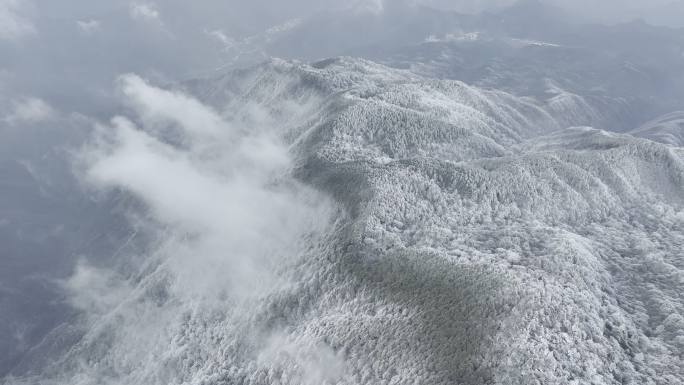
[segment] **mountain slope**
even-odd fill
[[[358,7],[312,15],[266,32],[263,36],[230,48],[248,55],[253,52],[260,52],[260,61],[269,55],[304,60],[316,60],[333,55],[347,55],[364,58],[396,68],[406,69],[429,78],[456,79],[481,88],[502,90],[518,96],[532,97],[569,108],[584,104],[592,106],[595,111],[585,116],[581,123],[610,131],[627,132],[657,116],[681,109],[684,102],[684,63],[682,53],[684,38],[681,30],[653,26],[638,21],[609,26],[581,24],[559,9],[536,1],[522,1],[508,8],[478,15],[464,15],[452,12],[438,11],[408,2],[388,2],[381,10]]]
[[[647,123],[629,133],[636,136],[679,147],[684,146],[684,112],[672,112]]]
[[[336,204],[330,224],[303,236],[305,247],[281,261],[276,276],[290,283],[267,287],[256,296],[213,298],[222,286],[208,275],[199,292],[179,291],[184,277],[163,249],[114,288],[125,293],[122,301],[81,325],[81,339],[48,368],[25,368],[7,383],[94,383],[392,384],[635,383],[682,384],[681,358],[684,351],[684,304],[681,295],[684,260],[684,152],[681,148],[590,128],[568,128],[576,117],[542,101],[474,87],[457,81],[429,79],[359,59],[339,58],[307,65],[276,60],[216,78],[187,83],[184,88],[225,116],[247,122],[255,106],[272,119],[265,129],[285,139],[295,157],[292,171],[296,178],[331,197]],[[51,339],[60,340],[59,329]]]

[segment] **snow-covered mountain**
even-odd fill
[[[684,112],[679,111],[671,113],[665,115],[647,123],[631,132],[632,135],[675,146],[684,146]]]
[[[600,100],[580,98],[554,87],[551,98],[524,96],[447,79],[441,80],[359,59],[344,57],[307,64],[279,60],[183,84],[184,93],[171,95],[129,78],[123,90],[133,100],[152,94],[206,123],[200,126],[152,103],[136,109],[144,135],[121,121],[113,123],[117,136],[105,152],[95,151],[91,173],[99,182],[124,190],[148,205],[166,235],[179,228],[188,245],[162,242],[110,272],[84,266],[67,285],[82,305],[85,293],[110,302],[94,311],[86,306],[81,320],[55,330],[26,358],[5,383],[78,384],[324,384],[512,384],[516,383],[679,384],[684,377],[684,302],[682,298],[684,258],[684,150],[673,140],[665,143],[583,126],[590,121],[613,122],[614,111],[601,108]],[[184,209],[191,195],[140,187],[145,179],[166,183],[146,170],[150,158],[128,168],[113,161],[121,154],[133,156],[136,146],[145,146],[178,177],[184,176],[214,192],[212,181],[240,188],[243,177],[263,187],[254,197],[234,197],[247,213],[288,217],[262,226],[292,227],[275,251],[248,246],[244,252],[269,257],[258,268],[269,273],[263,282],[242,282],[235,272],[257,278],[230,256],[244,245],[230,234],[250,237],[251,220],[225,233],[203,214],[201,204]],[[221,153],[224,128],[231,140],[262,135],[284,141],[292,158],[285,177],[246,171],[281,167],[257,162],[237,148]],[[647,139],[661,134],[667,117],[634,132]],[[233,170],[216,169],[225,155],[242,166]],[[219,202],[232,197],[219,194],[201,198]],[[189,139],[177,142],[177,129]],[[288,198],[290,191],[300,191],[295,201]],[[243,295],[234,294],[236,287],[250,292]],[[273,204],[282,200],[296,209]]]
[[[655,27],[639,21],[613,25],[587,25],[546,2],[523,0],[513,6],[472,16],[433,9],[414,1],[363,1],[294,18],[264,30],[235,15],[213,14],[202,28],[188,21],[210,12],[201,7],[172,16],[182,2],[119,4],[112,12],[87,19],[50,18],[34,31],[88,47],[83,71],[63,46],[38,39],[39,45],[0,43],[27,73],[66,62],[74,74],[48,73],[58,81],[47,88],[60,102],[22,127],[11,103],[0,112],[0,384],[474,384],[684,384],[684,30]],[[128,73],[116,82],[117,95],[101,94],[120,55],[133,57],[125,68],[148,74],[152,81]],[[203,73],[197,79],[157,86],[164,74]],[[89,85],[72,94],[62,90],[76,78]],[[97,118],[64,112],[79,104]],[[179,48],[192,45],[192,52],[176,60]],[[11,77],[0,69],[0,91]],[[279,5],[263,23],[279,19]],[[36,60],[32,50],[56,60]]]
[[[389,1],[381,12],[362,7],[318,13],[307,18],[293,20],[246,39],[233,42],[227,48],[240,65],[272,56],[309,61],[315,61],[332,56],[345,55],[364,58],[395,68],[406,69],[425,77],[458,80],[487,89],[503,90],[516,95],[545,99],[561,108],[574,109],[580,104],[592,106],[596,111],[585,117],[580,123],[612,131],[627,132],[657,116],[680,109],[684,99],[684,30],[651,26],[640,20],[609,26],[587,24],[568,16],[566,11],[539,1],[524,0],[502,10],[475,15],[467,15],[446,11],[439,11],[407,1]]]

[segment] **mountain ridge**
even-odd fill
[[[248,116],[253,102],[279,123],[270,128],[287,141],[295,158],[293,172],[298,179],[333,198],[339,207],[334,225],[281,271],[297,283],[256,299],[255,307],[228,307],[192,297],[174,297],[174,272],[161,265],[151,273],[141,272],[130,297],[91,327],[81,341],[43,375],[59,384],[78,378],[84,385],[100,381],[162,383],[169,381],[260,384],[273,383],[410,383],[418,379],[436,384],[523,383],[675,383],[684,374],[678,360],[682,352],[684,304],[676,293],[680,283],[684,216],[684,154],[681,148],[586,127],[568,127],[554,118],[545,103],[449,80],[434,80],[360,59],[336,58],[310,65],[276,60],[214,79],[186,83],[183,88],[227,117]],[[137,321],[142,317],[160,331],[152,337],[153,352],[129,338],[109,338],[124,333],[142,337]],[[98,364],[84,369],[79,363],[85,357]],[[145,361],[142,367],[129,360],[130,354]]]

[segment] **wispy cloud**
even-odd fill
[[[43,122],[54,118],[57,114],[55,109],[42,99],[33,97],[24,98],[18,99],[12,102],[12,111],[2,119],[10,124],[33,123]]]
[[[212,38],[221,43],[225,48],[229,48],[235,45],[236,41],[232,38],[227,35],[223,30],[217,29],[213,30],[205,29],[204,32],[206,35]]]
[[[344,358],[328,346],[309,338],[293,338],[283,333],[276,332],[266,340],[265,346],[259,354],[258,361],[265,366],[279,366],[285,368],[298,368],[299,370],[291,374],[293,382],[306,385],[334,384],[342,378],[346,370]]]
[[[0,40],[13,40],[36,32],[36,29],[29,19],[22,15],[22,11],[26,5],[25,1],[19,0],[0,0]]]
[[[115,362],[124,362],[130,357],[145,359],[157,349],[172,345],[178,329],[186,324],[180,314],[197,314],[201,323],[205,314],[221,314],[230,318],[257,309],[253,303],[290,285],[273,267],[289,264],[311,251],[311,241],[328,232],[332,216],[332,205],[323,196],[289,177],[293,165],[286,145],[278,139],[278,122],[260,107],[250,106],[247,111],[231,111],[222,113],[181,92],[162,89],[135,75],[124,75],[118,82],[121,93],[134,113],[132,117],[117,116],[108,124],[98,126],[92,142],[83,148],[80,157],[85,182],[98,191],[123,191],[138,199],[148,209],[131,213],[142,218],[145,232],[155,239],[152,249],[142,258],[143,264],[159,266],[131,282],[114,271],[82,264],[64,285],[74,306],[83,310],[92,327],[82,343],[83,353],[89,355],[88,342],[98,343],[98,332],[111,329],[111,348],[106,354]],[[264,341],[258,336],[249,344],[266,347],[258,362],[267,367],[279,365],[283,355],[297,363],[303,383],[312,384],[337,376],[344,369],[335,353],[307,337],[293,342],[279,329],[264,332],[281,339]],[[164,363],[156,360],[138,368],[146,373],[121,372],[116,375],[134,379],[164,369]],[[149,291],[158,286],[163,287],[164,304],[151,305],[156,299]],[[77,374],[100,380],[107,375],[91,368]],[[270,342],[287,340],[289,344],[279,347]],[[104,365],[102,370],[108,372],[121,369]],[[253,304],[243,309],[239,304],[244,301]],[[224,328],[239,327],[226,322]],[[172,360],[174,352],[164,352]],[[198,344],[199,350],[209,348]]]
[[[279,250],[288,250],[289,239],[296,239],[301,227],[314,212],[290,189],[266,187],[276,175],[285,174],[290,166],[287,149],[266,133],[246,136],[233,122],[227,122],[217,112],[186,95],[154,87],[138,76],[128,75],[120,78],[120,88],[142,124],[143,130],[126,118],[116,117],[110,127],[102,127],[100,146],[90,149],[88,179],[97,186],[122,188],[134,194],[151,208],[155,219],[165,227],[175,229],[178,237],[170,241],[177,245],[171,265],[178,265],[178,275],[190,286],[215,284],[226,289],[236,290],[253,282],[251,276],[259,272],[253,263]]]
[[[151,3],[131,3],[129,7],[129,12],[131,17],[136,20],[142,20],[144,21],[161,23],[161,16],[157,6]]]
[[[100,21],[92,19],[88,20],[80,20],[76,22],[79,29],[86,34],[95,32],[100,29],[101,25]]]

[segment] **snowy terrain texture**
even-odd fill
[[[84,265],[67,284],[87,315],[77,323],[54,330],[6,384],[640,384],[684,384],[684,156],[681,113],[668,114],[626,135],[586,126],[588,120],[610,126],[613,113],[591,100],[560,91],[536,99],[469,85],[455,80],[438,80],[359,59],[336,58],[310,64],[273,60],[255,67],[185,84],[183,93],[160,90],[135,77],[124,79],[123,91],[135,102],[151,92],[172,106],[197,106],[194,122],[140,101],[135,120],[116,118],[107,132],[84,152],[92,168],[84,171],[93,185],[111,187],[147,203],[153,219],[136,219],[155,242],[111,271]],[[192,190],[170,189],[145,167],[183,177]],[[115,161],[135,154],[140,147],[149,150],[134,166]],[[269,161],[249,156],[258,149],[274,154]],[[237,226],[225,218],[243,215],[248,219]],[[244,143],[219,155],[237,137]],[[207,208],[202,201],[220,202]]]
[[[638,20],[614,25],[588,24],[546,1],[527,0],[476,15],[431,8],[426,0],[355,0],[301,12],[294,9],[272,18],[256,10],[267,5],[273,15],[304,2],[253,1],[255,17],[246,17],[230,2],[127,1],[86,2],[94,11],[74,21],[60,1],[25,10],[35,24],[20,43],[0,39],[0,51],[7,56],[0,71],[0,385],[206,385],[507,384],[684,385],[684,29],[653,26]],[[0,1],[0,18],[23,1]],[[615,1],[586,6],[592,10],[612,7]],[[118,12],[96,13],[119,2]]]

